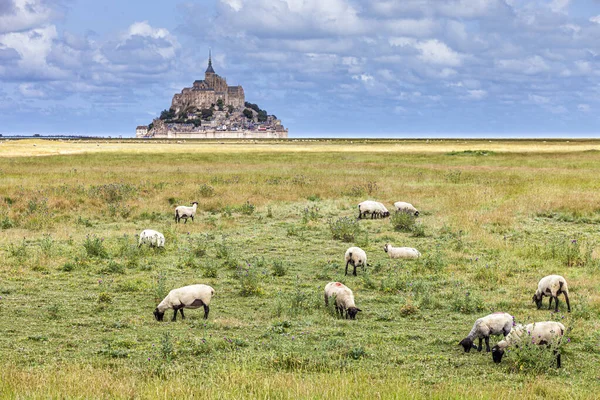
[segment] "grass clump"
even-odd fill
[[[356,219],[348,217],[342,217],[335,219],[330,219],[328,222],[329,228],[333,239],[338,240],[345,242],[354,242],[358,233],[362,232],[361,226]]]
[[[83,246],[85,250],[88,257],[108,258],[108,252],[104,245],[104,238],[100,238],[94,235],[88,235],[84,241]]]

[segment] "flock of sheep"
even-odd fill
[[[459,344],[467,353],[473,348],[482,351],[482,341],[485,340],[486,351],[490,353],[489,338],[493,335],[501,335],[505,337],[491,349],[493,362],[500,363],[507,347],[518,344],[521,340],[526,339],[537,345],[558,345],[565,332],[564,324],[553,321],[544,321],[526,325],[516,324],[514,316],[503,312],[497,312],[476,320],[469,334]],[[172,321],[176,320],[178,310],[184,318],[183,308],[195,309],[202,306],[204,310],[204,319],[208,318],[210,301],[216,292],[212,287],[202,284],[195,284],[171,290],[154,311],[155,320],[162,321],[166,310],[174,310]],[[340,282],[330,282],[325,286],[324,293],[325,304],[328,305],[330,300],[335,302],[336,313],[348,319],[355,319],[358,312],[363,311],[356,306],[352,290]],[[549,296],[549,310],[554,299],[555,312],[558,312],[559,296],[563,293],[569,313],[571,311],[568,293],[568,286],[564,277],[557,275],[550,275],[541,279],[533,298],[539,310],[542,305],[543,296]],[[373,219],[389,217],[390,213],[382,203],[374,201],[365,201],[358,204],[359,219],[369,216]],[[365,268],[367,264],[367,253],[358,247],[350,247],[345,254],[346,267],[344,275],[348,275],[348,266],[353,265],[353,275],[357,276],[357,267]],[[393,247],[390,243],[384,245],[384,250],[391,258],[414,259],[420,257],[421,253],[417,249],[406,247]],[[165,238],[161,233],[153,230],[145,230],[140,233],[138,247],[144,244],[154,247],[165,247]],[[191,207],[179,206],[175,208],[175,223],[184,218],[186,224],[188,218],[194,219],[198,203],[194,202]],[[396,212],[407,213],[417,217],[420,213],[412,204],[404,202],[394,202]],[[562,367],[560,353],[554,348],[558,368]],[[475,339],[480,340],[477,347],[474,343]]]

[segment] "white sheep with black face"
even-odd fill
[[[459,345],[463,346],[465,352],[470,352],[471,348],[474,348],[482,352],[482,340],[485,340],[486,348],[486,352],[490,352],[489,339],[490,335],[498,335],[502,334],[505,338],[509,334],[514,324],[514,317],[508,313],[498,312],[483,317],[476,320],[470,332],[465,339],[460,342]],[[479,338],[479,344],[477,348],[474,344],[474,340]]]
[[[421,257],[421,253],[417,249],[408,247],[394,247],[389,243],[384,246],[385,253],[386,252],[390,258],[395,259],[415,259]]]
[[[148,245],[151,247],[164,247],[165,243],[165,238],[163,234],[157,231],[149,229],[145,229],[147,230],[142,231],[139,236],[138,247],[142,246],[144,244]]]
[[[365,251],[358,247],[349,247],[345,253],[345,258],[346,264],[345,271],[345,275],[347,275],[348,269],[349,264],[353,266],[353,275],[357,277],[357,267],[362,267],[364,271],[364,269],[367,265],[367,256]]]
[[[533,300],[536,304],[538,309],[540,309],[542,305],[543,296],[548,296],[550,297],[548,309],[551,309],[553,298],[555,301],[555,312],[558,312],[558,295],[564,294],[569,313],[571,311],[570,307],[568,286],[565,278],[559,275],[550,275],[541,279],[538,284],[538,288],[533,296]]]
[[[371,215],[371,219],[378,218],[383,218],[391,216],[387,209],[382,203],[374,201],[368,200],[369,201],[364,201],[358,204],[359,214],[357,219],[365,218],[369,214]]]
[[[175,212],[175,223],[179,223],[181,219],[185,219],[184,225],[185,223],[186,225],[188,218],[191,218],[193,222],[194,221],[194,217],[196,212],[198,203],[197,202],[193,202],[191,207],[185,206],[180,206],[176,207]]]
[[[166,310],[173,309],[174,313],[172,320],[176,322],[177,312],[180,311],[182,319],[186,318],[184,317],[183,308],[195,309],[200,307],[204,307],[204,319],[208,318],[210,302],[215,293],[214,289],[210,286],[203,284],[195,284],[171,290],[168,294],[155,309],[154,314],[157,321],[162,321]]]
[[[330,282],[325,287],[324,293],[325,305],[328,306],[330,297],[335,297],[335,303],[336,311],[343,317],[345,312],[345,319],[355,319],[357,313],[363,310],[356,307],[352,290],[340,282]]]
[[[552,346],[558,346],[566,330],[563,324],[555,321],[544,321],[525,325],[518,325],[514,327],[504,340],[500,341],[492,349],[492,358],[495,363],[500,363],[507,348],[513,345],[518,345],[524,340],[533,344]],[[557,362],[557,367],[561,368],[561,356],[557,349],[554,349]]]
[[[419,215],[419,211],[410,203],[404,202],[398,201],[400,202],[395,202],[394,205],[396,212],[403,212],[408,213],[416,217],[420,216]]]

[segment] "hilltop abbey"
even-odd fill
[[[137,126],[136,131],[136,137],[147,138],[187,138],[191,139],[202,138],[287,138],[288,131],[274,115],[268,115],[266,111],[259,108],[256,104],[246,103],[244,90],[241,85],[235,86],[228,86],[226,79],[216,74],[213,68],[211,54],[209,50],[209,58],[204,80],[196,80],[191,87],[187,87],[173,96],[170,109],[162,112],[160,117],[155,119],[149,126]]]
[[[174,95],[171,107],[177,114],[187,107],[195,107],[199,109],[205,109],[209,108],[213,105],[217,104],[218,100],[222,100],[225,106],[233,106],[234,108],[243,107],[245,103],[244,91],[241,85],[228,87],[226,79],[219,76],[213,69],[211,56],[209,51],[209,59],[204,80],[196,80],[191,88],[184,88],[181,93]]]

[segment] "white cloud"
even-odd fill
[[[24,83],[19,85],[19,92],[25,97],[44,97],[45,95],[44,91],[38,88],[35,88],[33,85],[28,83]]]
[[[46,6],[42,1],[36,0],[13,0],[11,11],[0,15],[0,34],[10,32],[20,32],[47,24],[56,14],[53,10]],[[0,0],[5,3],[8,0]]]
[[[436,39],[432,39],[424,42],[419,42],[414,46],[421,52],[420,59],[427,63],[452,66],[459,66],[461,63],[461,55],[450,48],[444,43]]]
[[[484,99],[487,95],[487,91],[483,90],[468,90],[468,98],[475,100],[480,100]]]
[[[592,17],[588,20],[591,22],[598,24],[600,24],[600,15],[598,15],[593,17]]]
[[[518,73],[529,75],[534,75],[543,72],[548,71],[550,68],[543,58],[538,55],[530,57],[523,59],[504,59],[496,61],[496,65],[498,68],[513,72]]]
[[[549,5],[550,9],[554,12],[566,12],[570,3],[570,0],[552,0]]]

